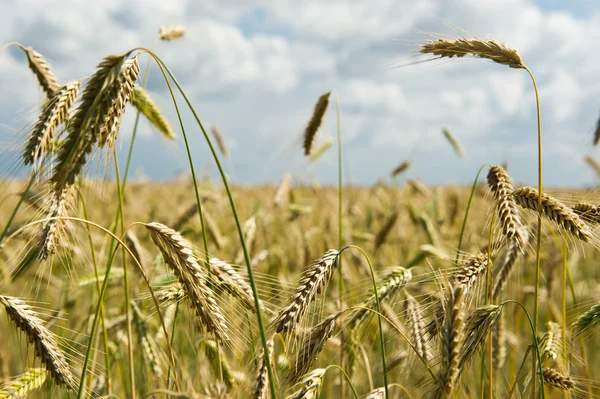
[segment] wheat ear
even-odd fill
[[[36,76],[40,85],[49,99],[52,97],[55,92],[59,89],[60,85],[52,70],[51,66],[43,55],[36,51],[31,47],[20,46],[27,58],[29,67],[34,73]]]
[[[575,388],[575,384],[569,376],[565,376],[560,373],[556,370],[552,368],[543,368],[543,376],[544,382],[548,384],[561,390],[569,391]]]
[[[50,147],[56,130],[59,125],[67,121],[69,110],[73,104],[78,94],[81,82],[75,81],[67,84],[56,90],[44,106],[44,108],[39,116],[29,137],[23,155],[24,165],[35,164]]]
[[[591,307],[587,312],[577,318],[573,325],[574,334],[575,336],[579,335],[583,332],[588,330],[594,327],[600,323],[600,303]]]
[[[254,399],[267,399],[268,395],[268,389],[269,385],[268,380],[268,370],[264,353],[264,348],[259,358],[259,366],[256,379],[257,381],[256,386],[254,392]],[[267,343],[269,354],[269,359],[273,359],[274,349],[274,340],[270,339]]]
[[[289,304],[280,311],[274,322],[275,327],[277,332],[290,332],[301,322],[311,303],[316,297],[320,293],[325,289],[331,279],[338,264],[338,259],[339,251],[334,249],[330,249],[306,268],[292,297]]]
[[[488,264],[488,256],[485,254],[480,253],[480,254],[471,255],[466,259],[458,270],[454,273],[453,280],[454,284],[462,286],[464,289],[464,294],[468,294],[475,286],[480,276],[487,270]]]
[[[154,127],[168,139],[175,139],[175,135],[171,126],[167,119],[145,89],[136,85],[131,96],[131,103],[139,112],[145,116]]]
[[[425,324],[421,309],[419,304],[414,297],[409,294],[406,294],[405,307],[406,318],[410,333],[411,338],[417,352],[425,361],[429,360],[431,358],[427,344],[424,339],[425,331]]]
[[[191,247],[179,233],[162,224],[154,222],[145,225],[149,232],[153,241],[162,253],[166,263],[178,277],[187,294],[192,306],[201,322],[209,332],[213,332],[218,340],[225,342],[230,342],[228,325],[224,316],[216,302],[213,294],[207,285],[206,280],[207,276],[205,272],[199,265],[196,257],[193,253]]]
[[[442,39],[429,41],[418,50],[422,53],[435,55],[441,58],[446,57],[450,58],[455,57],[459,58],[469,55],[481,58],[489,59],[500,64],[506,65],[512,68],[526,68],[522,59],[516,50],[510,48],[503,43],[497,42],[493,40],[487,40],[459,38],[450,40]]]
[[[331,92],[327,92],[319,97],[318,101],[315,105],[313,113],[311,118],[304,132],[304,138],[303,142],[304,154],[306,156],[310,156],[314,139],[322,123],[329,104]]]
[[[40,251],[38,257],[43,260],[56,253],[57,248],[66,223],[65,219],[53,219],[43,222],[39,242]],[[46,214],[46,218],[54,218],[67,216],[68,212],[74,201],[76,191],[74,186],[71,185],[66,187],[61,191],[55,193],[51,193],[52,197],[47,205]]]
[[[517,206],[514,199],[511,195],[514,190],[511,178],[508,174],[501,166],[496,165],[490,167],[487,177],[488,184],[497,202],[497,211],[502,233],[507,240],[516,239],[521,246],[522,240],[519,234],[522,223],[519,216]]]
[[[561,226],[573,235],[584,242],[588,242],[593,240],[593,235],[589,226],[583,221],[579,217],[574,211],[561,202],[543,193],[541,206],[543,215],[548,219]],[[538,211],[538,190],[534,188],[526,186],[518,189],[513,192],[513,196],[518,205],[528,210]]]
[[[410,168],[411,164],[411,162],[407,160],[404,160],[392,170],[391,175],[392,177],[396,177],[403,172]]]
[[[303,375],[307,373],[313,365],[328,339],[329,339],[336,327],[336,321],[341,314],[341,312],[324,319],[315,326],[310,332],[307,337],[304,337],[304,342],[298,353],[286,378],[289,383],[293,384]]]
[[[586,203],[579,203],[572,206],[573,211],[581,218],[586,222],[596,225],[596,224],[600,224],[600,206]]]
[[[298,385],[299,387],[298,389],[285,399],[317,399],[319,395],[325,373],[328,369],[322,368],[313,370],[304,376]]]
[[[218,147],[222,154],[225,158],[229,158],[230,154],[223,135],[222,134],[222,133],[217,125],[212,125],[211,128],[211,132],[213,136],[214,137]]]
[[[254,312],[256,312],[254,298],[251,286],[247,283],[240,273],[230,264],[216,258],[211,258],[210,260],[211,272],[216,279],[217,282],[222,286],[224,290],[241,301],[245,308]]]
[[[396,210],[390,215],[375,237],[374,245],[376,249],[380,248],[386,241],[388,236],[394,227],[398,220],[399,212]]]
[[[46,380],[47,373],[44,368],[32,368],[10,381],[7,382],[0,387],[0,399],[24,398],[43,385]]]
[[[30,306],[18,298],[7,296],[0,296],[0,302],[5,308],[7,315],[17,328],[24,332],[28,339],[29,343],[33,344],[35,350],[35,354],[42,362],[56,384],[63,385],[69,389],[77,390],[78,384],[69,367],[65,360],[66,356],[59,347],[57,339],[54,334],[45,327],[44,323]]]
[[[462,159],[465,157],[465,153],[463,148],[458,139],[449,129],[443,127],[442,132],[443,134],[452,147],[457,156]]]
[[[501,306],[493,305],[487,305],[476,309],[467,317],[464,330],[464,335],[458,367],[459,373],[463,370],[466,365],[485,340],[501,313]]]
[[[275,192],[273,199],[273,204],[276,208],[281,206],[283,202],[285,197],[288,195],[290,188],[292,177],[290,173],[285,173],[282,177],[280,182]]]
[[[505,287],[514,268],[514,266],[520,254],[522,253],[520,245],[525,245],[529,239],[529,234],[526,228],[522,227],[519,236],[522,239],[520,244],[515,240],[510,241],[507,248],[501,254],[493,273],[493,279],[494,277],[492,292],[492,297],[497,298],[499,294]]]
[[[178,24],[176,25],[167,25],[160,27],[159,32],[159,38],[164,41],[169,41],[177,39],[183,37],[187,29],[184,25]]]

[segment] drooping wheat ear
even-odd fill
[[[135,302],[133,300],[131,303],[132,312],[139,342],[141,345],[144,358],[149,365],[153,373],[158,377],[163,376],[163,371],[160,364],[155,348],[148,331],[148,328],[145,317]]]
[[[504,365],[506,359],[507,351],[507,339],[506,335],[504,314],[501,313],[495,325],[493,332],[493,336],[492,359],[494,365],[497,369],[501,369]]]
[[[462,286],[464,289],[464,295],[468,294],[476,284],[480,276],[487,270],[488,264],[488,255],[480,253],[479,254],[471,255],[465,260],[461,266],[455,273],[453,277],[453,284]]]
[[[50,99],[60,86],[57,79],[54,74],[50,65],[44,56],[36,51],[31,47],[20,46],[27,58],[29,67],[34,73],[36,76],[40,85],[49,99]]]
[[[450,40],[442,39],[428,41],[428,43],[422,45],[419,51],[423,53],[436,55],[441,58],[446,57],[450,58],[455,57],[460,58],[469,55],[481,58],[489,59],[500,64],[506,65],[512,68],[526,68],[522,59],[516,50],[509,48],[506,44],[490,40],[458,38]]]
[[[211,258],[210,260],[211,272],[216,279],[218,286],[223,288],[227,292],[241,301],[245,308],[254,312],[256,311],[253,293],[251,286],[246,281],[240,273],[230,264],[216,258]]]
[[[329,139],[322,144],[313,152],[311,154],[309,157],[309,161],[313,162],[317,161],[325,152],[331,148],[333,144],[333,139]]]
[[[199,265],[196,257],[193,253],[191,247],[179,233],[160,223],[153,222],[144,225],[150,233],[152,239],[163,255],[165,262],[177,276],[185,290],[193,308],[203,325],[209,333],[213,332],[218,340],[226,343],[230,342],[229,335],[229,327],[223,314],[206,282],[206,273]]]
[[[302,321],[310,305],[317,295],[323,291],[331,279],[337,267],[339,251],[335,249],[328,249],[322,256],[311,263],[304,271],[297,287],[294,292],[289,304],[281,310],[276,318],[273,322],[277,332],[290,333]]]
[[[225,244],[225,239],[220,230],[217,223],[209,212],[203,209],[203,213],[205,226],[208,235],[213,241],[217,249],[221,249]]]
[[[77,81],[70,82],[55,91],[45,105],[43,110],[39,116],[29,137],[23,155],[24,165],[35,164],[50,147],[57,128],[61,123],[66,123],[70,109],[74,102],[78,94],[81,82]]]
[[[46,379],[47,373],[44,368],[32,368],[20,375],[11,381],[8,381],[0,387],[0,399],[24,398],[43,385]]]
[[[585,313],[579,317],[577,319],[573,324],[573,332],[576,337],[585,331],[586,331],[600,324],[600,303],[593,306]]]
[[[458,139],[449,129],[443,127],[442,132],[443,134],[452,147],[454,151],[459,158],[463,159],[465,156],[464,150]]]
[[[540,342],[542,361],[549,360],[551,365],[553,365],[562,359],[562,332],[561,325],[550,320],[547,324],[547,328]]]
[[[319,395],[323,381],[323,378],[327,369],[323,368],[313,370],[304,376],[301,381],[297,384],[299,387],[298,389],[285,399],[317,399]]]
[[[511,194],[514,190],[513,184],[509,175],[501,166],[496,165],[490,167],[487,177],[488,184],[497,202],[497,211],[502,232],[507,240],[516,239],[520,245],[522,240],[519,234],[519,229],[522,224],[519,215],[516,203]]]
[[[256,377],[257,382],[256,387],[254,391],[254,399],[267,399],[268,397],[269,384],[268,379],[268,370],[265,356],[264,355],[264,348],[260,355],[258,362],[259,366]],[[273,359],[274,349],[274,340],[270,339],[267,343],[268,350],[269,354],[269,359]]]
[[[329,104],[331,92],[326,93],[321,95],[315,105],[313,113],[311,118],[304,132],[304,138],[303,142],[304,154],[306,156],[310,156],[314,139],[322,123]]]
[[[579,217],[576,213],[564,204],[544,193],[542,195],[542,212],[545,217],[567,230],[573,235],[584,242],[588,242],[593,240],[593,235],[589,226],[583,221]],[[517,204],[524,208],[538,212],[538,190],[534,188],[526,186],[513,191],[513,195]]]
[[[160,27],[159,34],[159,38],[165,41],[169,41],[183,37],[187,29],[184,25],[179,24],[175,25],[167,25]]]
[[[145,89],[140,86],[135,86],[135,87],[131,96],[131,104],[152,123],[153,126],[168,139],[175,139],[175,134],[170,124],[167,119]]]
[[[575,384],[569,376],[565,376],[560,373],[556,370],[552,368],[543,368],[543,376],[544,382],[548,384],[561,390],[569,391],[575,388]]]
[[[277,208],[281,206],[283,202],[285,197],[288,195],[292,178],[291,173],[285,173],[282,177],[278,187],[275,192],[273,199],[273,205]]]
[[[412,280],[412,273],[410,270],[400,266],[396,266],[390,273],[388,273],[378,285],[377,294],[380,304],[391,302],[396,295]],[[367,309],[376,309],[376,305],[377,303],[375,294],[373,291],[370,296],[360,304],[360,308],[354,312],[348,321],[348,324],[351,329],[355,329],[366,320],[368,316],[373,315],[374,314]]]
[[[424,339],[425,333],[425,323],[419,303],[414,298],[414,297],[407,293],[405,303],[405,311],[407,322],[409,328],[411,339],[419,355],[427,362],[431,357],[429,353],[428,346]]]
[[[139,76],[140,69],[137,56],[124,61],[111,94],[107,99],[111,104],[107,114],[105,116],[100,129],[99,144],[101,147],[107,144],[112,147],[116,139],[120,125],[121,120],[126,106],[130,99]]]
[[[44,325],[43,320],[39,318],[34,310],[27,304],[18,298],[7,296],[0,296],[0,302],[5,308],[7,315],[17,328],[24,332],[28,339],[29,343],[33,344],[35,352],[35,356],[40,358],[42,363],[48,371],[56,384],[63,385],[69,389],[77,389],[78,385],[77,381],[71,372],[68,365],[65,360],[66,355],[59,347],[57,339]]]
[[[222,154],[225,158],[229,158],[230,154],[223,135],[222,134],[218,126],[216,125],[212,125],[211,128],[211,132]]]
[[[39,241],[40,251],[38,255],[40,259],[45,260],[50,256],[55,254],[66,223],[65,219],[54,219],[43,222]],[[51,193],[52,197],[48,203],[46,210],[46,218],[62,217],[66,216],[75,199],[76,190],[75,186],[67,186],[61,192]]]
[[[87,162],[87,158],[100,138],[100,132],[105,123],[104,120],[112,108],[113,92],[118,90],[114,89],[124,61],[127,55],[107,56],[97,65],[97,70],[85,84],[79,104],[67,127],[67,136],[58,151],[57,162],[54,168],[51,180],[54,185],[53,190],[57,192],[62,191],[66,186],[74,184],[78,175],[80,174]]]
[[[324,346],[327,340],[329,339],[336,327],[336,321],[341,314],[340,312],[324,319],[315,326],[306,337],[303,337],[304,341],[296,357],[286,378],[289,384],[294,384],[299,378],[310,370]]]
[[[591,155],[587,155],[584,159],[588,164],[595,172],[597,176],[600,176],[600,165]]]
[[[375,238],[374,244],[376,249],[380,248],[385,242],[388,236],[394,227],[398,219],[399,213],[396,209],[388,218],[377,234]]]
[[[501,313],[502,307],[495,305],[487,305],[476,309],[468,316],[465,323],[464,336],[460,356],[460,360],[458,364],[459,373],[463,370],[491,331]]]
[[[586,203],[579,203],[574,205],[573,205],[572,209],[578,216],[586,222],[592,224],[600,224],[600,206]]]
[[[397,166],[392,170],[391,175],[392,177],[396,177],[403,172],[410,168],[411,164],[411,162],[407,160],[404,160]]]
[[[445,260],[449,260],[448,254],[441,249],[432,245],[428,244],[424,244],[419,247],[414,257],[407,262],[406,267],[410,268],[418,264],[422,261],[428,257],[433,257]]]
[[[442,363],[438,375],[438,386],[433,396],[439,399],[443,397],[451,397],[459,372],[458,366],[460,357],[461,345],[464,327],[462,305],[464,290],[461,285],[453,289],[450,289],[448,294],[442,304],[444,314],[442,323],[441,344],[441,351]]]
[[[526,227],[524,226],[520,228],[519,237],[522,239],[520,244],[515,240],[510,241],[507,248],[504,250],[500,256],[496,266],[493,271],[493,280],[492,297],[497,298],[500,293],[505,287],[514,268],[514,266],[519,256],[522,252],[521,247],[524,247],[527,243],[529,239],[529,234]]]
[[[236,377],[230,363],[224,355],[219,353],[219,347],[216,341],[212,339],[204,340],[204,348],[205,354],[209,361],[214,374],[215,375],[223,375],[223,381],[228,390],[232,389],[236,382]],[[222,397],[221,395],[216,397]]]

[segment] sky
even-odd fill
[[[581,186],[594,184],[597,177],[584,161],[584,155],[600,156],[591,141],[600,110],[600,54],[596,47],[600,40],[600,4],[595,1],[457,0],[290,1],[286,0],[168,0],[1,0],[0,5],[0,45],[15,40],[46,55],[61,83],[91,75],[102,57],[138,47],[152,48],[174,72],[205,126],[218,125],[232,154],[225,167],[231,179],[244,184],[276,183],[284,173],[291,172],[297,182],[335,183],[337,178],[337,155],[333,147],[313,164],[302,156],[301,137],[318,96],[332,90],[340,105],[345,182],[370,185],[381,179],[390,181],[390,171],[403,160],[411,160],[412,166],[399,180],[415,178],[430,184],[469,184],[483,164],[507,163],[512,179],[524,184],[537,183],[537,132],[535,95],[528,73],[481,59],[435,60],[417,53],[418,46],[431,39],[461,37],[495,39],[517,50],[538,81],[541,99],[545,183],[554,186]],[[14,46],[0,52],[0,137],[6,150],[0,161],[6,163],[24,139],[45,99],[21,51]],[[167,87],[158,69],[152,64],[147,89],[173,125],[178,137],[173,142],[164,138],[146,121],[142,119],[132,161],[133,176],[166,181],[189,171],[184,143]],[[214,163],[192,115],[184,109],[183,118],[198,173],[217,177]],[[135,115],[134,109],[127,109],[116,146],[122,163],[125,158]],[[170,42],[157,41],[159,26],[180,23],[188,28],[183,39]],[[317,136],[317,145],[337,136],[335,102]],[[459,160],[441,133],[445,126],[461,141],[467,156]],[[149,56],[140,57],[143,71]]]

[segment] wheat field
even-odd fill
[[[390,172],[393,180],[368,187],[343,184],[342,133],[318,147],[316,139],[326,114],[339,116],[337,92],[324,88],[307,120],[298,150],[314,163],[326,150],[339,152],[339,185],[307,184],[287,173],[278,186],[243,186],[230,183],[221,162],[232,157],[218,125],[207,130],[167,65],[151,50],[140,48],[118,55],[107,55],[85,79],[61,84],[43,55],[26,45],[8,43],[23,50],[29,68],[47,96],[28,133],[20,136],[18,169],[27,172],[3,178],[0,248],[0,323],[0,398],[345,398],[593,398],[600,394],[600,295],[600,209],[596,190],[547,189],[542,179],[540,104],[534,75],[516,49],[492,39],[460,38],[426,41],[417,49],[424,57],[443,58],[460,63],[463,57],[481,58],[532,78],[538,114],[538,186],[522,185],[510,178],[510,165],[483,165],[472,186],[430,186],[403,177],[412,164],[406,159]],[[144,88],[146,59],[158,66],[173,92],[181,94],[176,106],[192,111],[222,178],[219,182],[198,175],[190,156],[189,173],[169,183],[129,180],[129,163],[120,166],[115,154],[124,113],[133,113],[148,120],[166,139],[183,140],[190,154],[185,127],[176,120],[168,120]],[[163,41],[177,40],[186,33],[183,26],[165,26],[159,33]],[[443,135],[459,157],[468,157],[454,133],[443,128]],[[116,178],[92,176],[92,160],[110,166]]]

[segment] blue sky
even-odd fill
[[[600,7],[596,1],[457,0],[391,1],[308,1],[178,0],[118,0],[90,2],[81,0],[3,0],[0,16],[0,37],[4,43],[14,40],[33,47],[48,57],[62,82],[91,75],[101,57],[139,46],[153,47],[179,78],[206,126],[217,124],[225,136],[233,158],[226,168],[242,183],[276,182],[288,171],[300,181],[336,182],[336,154],[331,150],[313,165],[303,158],[300,138],[318,95],[332,89],[339,96],[347,179],[353,183],[370,184],[381,178],[388,179],[390,170],[406,158],[414,164],[403,178],[418,178],[431,184],[471,182],[481,164],[508,161],[510,174],[521,183],[536,183],[536,127],[534,93],[527,73],[482,60],[468,59],[411,64],[425,59],[414,54],[418,44],[440,35],[447,38],[469,35],[500,40],[517,49],[538,80],[542,100],[545,182],[555,186],[579,186],[593,184],[596,177],[583,160],[584,155],[600,156],[591,144],[594,127],[600,113],[600,54],[593,49],[600,40]],[[0,136],[10,150],[22,141],[44,97],[20,52],[14,49],[0,52]],[[134,175],[167,180],[187,171],[182,136],[172,143],[163,138],[143,120],[133,160]],[[184,118],[192,143],[197,168],[215,177],[214,165],[188,112]],[[156,68],[152,68],[148,89],[177,129],[176,118],[167,89]],[[183,39],[172,42],[155,42],[160,25],[183,24],[189,29]],[[456,157],[440,132],[446,126],[460,139],[467,155],[463,161]],[[117,148],[124,157],[131,132],[134,111],[127,111]],[[336,136],[335,112],[329,112],[318,142]]]

